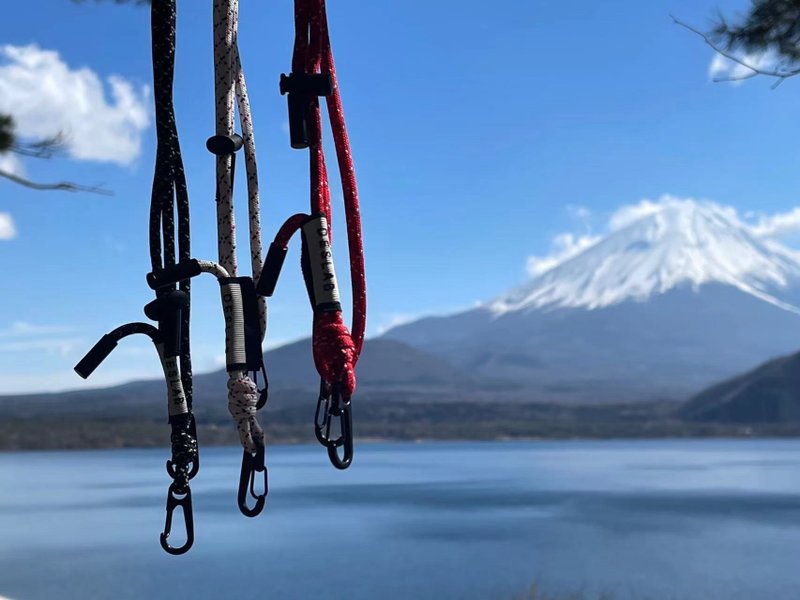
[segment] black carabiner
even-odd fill
[[[237,498],[239,509],[245,516],[254,517],[260,514],[264,508],[268,491],[268,472],[265,463],[265,447],[263,441],[257,440],[257,452],[253,454],[244,449],[243,453]],[[255,480],[257,472],[264,472],[264,492],[258,495],[255,490]],[[248,492],[255,501],[255,505],[251,509],[247,503]]]
[[[330,407],[331,403],[330,394],[324,381],[320,381],[320,390],[315,415],[315,435],[319,443],[324,446],[328,445],[327,433],[330,429]]]
[[[342,397],[339,386],[335,384],[329,388],[323,380],[321,384],[315,418],[315,436],[320,443],[327,448],[330,461],[335,468],[343,470],[351,465],[354,451],[353,446],[352,421],[350,400]],[[331,431],[334,417],[338,417],[340,433],[336,439],[331,439]],[[341,459],[338,452],[339,446],[345,451]]]
[[[354,450],[353,442],[351,409],[349,402],[340,407],[340,415],[335,415],[340,417],[340,423],[341,433],[340,437],[333,441],[329,441],[327,445],[328,456],[333,466],[338,469],[343,470],[348,468],[352,462]],[[340,446],[344,449],[343,456],[340,458],[338,451]],[[329,418],[328,431],[330,428],[330,420]]]
[[[173,482],[168,489],[168,494],[166,506],[166,516],[164,532],[160,534],[160,543],[163,549],[168,553],[172,555],[180,555],[186,553],[191,547],[194,540],[193,517],[192,508],[191,491],[187,484],[185,491],[179,492],[175,482]],[[182,546],[178,547],[169,546],[168,539],[171,533],[173,514],[176,507],[181,507],[183,511],[186,533],[186,540]]]
[[[255,409],[259,410],[265,406],[267,402],[269,393],[269,382],[266,370],[262,364],[261,371],[264,381],[264,387],[259,390],[259,396],[257,404]],[[257,372],[254,372],[254,380],[257,384]]]

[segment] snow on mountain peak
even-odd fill
[[[688,285],[695,289],[706,283],[720,283],[729,285],[790,311],[800,313],[800,309],[775,297],[775,291],[787,287],[790,281],[800,282],[800,254],[776,242],[758,237],[753,227],[739,220],[734,209],[709,202],[664,197],[658,202],[644,202],[632,209],[619,211],[611,220],[610,232],[579,252],[554,265],[528,282],[491,302],[488,307],[495,314],[544,308],[579,307],[594,309],[613,305],[627,300],[642,301],[680,286]]]

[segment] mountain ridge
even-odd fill
[[[545,401],[598,402],[680,399],[771,358],[795,351],[800,340],[800,282],[800,253],[756,235],[752,227],[740,221],[733,210],[714,204],[668,198],[660,204],[650,204],[645,214],[616,225],[604,240],[591,244],[522,285],[477,308],[441,317],[427,318],[390,329],[382,337],[399,340],[443,358],[463,369],[528,387],[533,395]]]
[[[733,378],[717,383],[693,396],[680,410],[680,414],[683,418],[694,421],[707,421],[731,423],[777,423],[800,422],[800,351],[792,354],[768,361]]]

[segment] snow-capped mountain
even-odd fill
[[[692,200],[670,200],[658,211],[641,218],[601,240],[575,257],[553,268],[526,284],[502,296],[489,305],[493,313],[498,314],[519,310],[565,307],[604,308],[627,300],[644,301],[686,284],[697,290],[702,284],[714,283],[728,285],[785,309],[800,313],[800,309],[779,299],[779,292],[800,278],[800,254],[772,241],[760,239],[729,210],[712,203],[699,203]]]
[[[757,235],[753,227],[741,221],[733,210],[711,203],[671,199],[613,228],[607,235],[524,284],[478,308],[450,316],[428,318],[389,330],[385,335],[439,355],[472,372],[504,381],[530,394],[531,399],[549,400],[607,401],[662,398],[681,399],[707,385],[776,356],[800,349],[800,253]]]

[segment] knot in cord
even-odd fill
[[[235,421],[240,438],[241,444],[245,450],[253,454],[257,452],[259,445],[263,444],[264,433],[256,417],[259,394],[257,386],[247,375],[232,375],[228,381],[229,398],[228,403],[229,411]]]
[[[168,465],[168,471],[173,478],[177,493],[184,493],[188,487],[189,481],[195,474],[192,470],[198,458],[198,445],[194,430],[194,420],[190,413],[169,417],[172,429],[170,437],[172,458]]]
[[[323,380],[329,383],[339,383],[342,394],[345,398],[350,398],[355,391],[356,383],[354,367],[358,357],[356,346],[348,329],[344,323],[340,311],[320,312],[315,320],[312,346],[314,359],[316,368]]]
[[[191,466],[196,459],[198,454],[197,442],[191,434],[187,431],[183,431],[171,434],[172,450],[172,462],[174,473],[174,480],[176,488],[179,493],[183,493],[188,486],[190,476]]]

